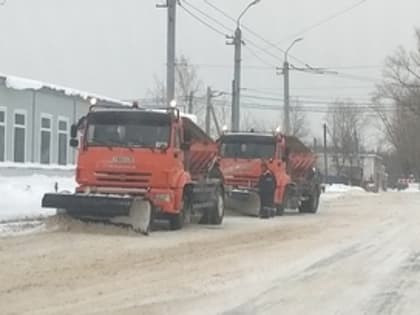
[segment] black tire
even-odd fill
[[[186,219],[188,215],[187,213],[190,209],[190,202],[188,198],[184,195],[183,202],[183,206],[180,213],[176,214],[171,214],[169,218],[169,226],[171,231],[181,230],[184,226],[186,222]]]
[[[276,208],[276,216],[283,216],[285,211],[285,207],[284,203],[277,205]]]
[[[271,215],[269,208],[265,207],[261,207],[260,212],[259,218],[260,217],[262,219],[268,219],[272,216]]]
[[[170,231],[171,230],[173,231],[177,230],[181,230],[183,228],[184,222],[184,218],[182,213],[177,213],[179,214],[171,214],[169,220]]]
[[[299,208],[299,212],[302,213],[309,213],[314,214],[317,212],[319,205],[320,194],[318,190],[315,190],[310,194],[308,199],[302,202]]]
[[[225,208],[225,204],[224,195],[222,189],[221,190],[220,188],[216,190],[215,202],[213,207],[205,210],[199,222],[200,224],[221,225],[223,221]]]

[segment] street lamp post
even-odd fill
[[[285,52],[284,55],[283,73],[284,77],[284,130],[285,134],[290,134],[291,130],[290,121],[290,96],[289,75],[290,65],[288,61],[288,54],[292,47],[297,43],[303,40],[303,38],[298,38],[293,41]]]
[[[231,125],[232,131],[240,131],[240,99],[241,77],[241,65],[242,43],[243,45],[242,36],[242,31],[240,25],[241,20],[248,10],[253,6],[259,3],[262,0],[254,0],[246,6],[239,16],[236,22],[237,26],[235,32],[232,43],[235,47],[234,60],[234,79],[232,85],[232,96]]]

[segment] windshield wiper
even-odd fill
[[[152,150],[152,152],[155,152],[155,147],[151,145],[147,145],[140,143],[136,143],[130,142],[132,143],[128,143],[128,145],[132,151],[133,149],[133,147],[138,148],[146,148]]]
[[[111,140],[106,140],[94,139],[93,141],[88,144],[93,145],[101,145],[105,146],[111,150],[111,151],[113,150],[113,146],[118,145],[119,145],[119,143],[110,141]]]

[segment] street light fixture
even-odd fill
[[[247,5],[240,15],[239,16],[237,20],[237,26],[239,29],[240,25],[240,21],[242,18],[251,7],[259,3],[262,0],[255,0],[253,1]]]
[[[286,135],[290,134],[291,129],[290,122],[290,97],[289,76],[289,71],[288,54],[292,47],[297,43],[303,40],[303,38],[296,38],[290,45],[287,49],[284,54],[284,63],[283,65],[284,83],[284,131]]]
[[[232,94],[231,127],[233,131],[239,131],[240,127],[240,100],[241,78],[241,51],[243,42],[242,39],[242,33],[240,25],[241,20],[248,10],[252,7],[259,3],[262,0],[254,0],[248,4],[238,17],[236,21],[237,25],[233,39],[233,42],[229,43],[234,45],[235,49],[234,58],[234,79],[232,83]]]
[[[297,43],[301,41],[303,41],[304,38],[302,37],[300,38],[298,38],[293,41],[290,45],[285,52],[284,59],[286,63],[288,59],[288,54],[292,47]]]

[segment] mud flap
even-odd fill
[[[261,202],[260,196],[257,192],[251,191],[239,191],[233,190],[232,192],[228,193],[226,201],[226,207],[233,211],[244,215],[251,216],[256,216],[256,217],[260,216]]]
[[[150,231],[152,220],[152,206],[150,202],[141,198],[134,198],[130,207],[128,216],[113,217],[110,221],[111,223],[131,225],[134,231],[141,233],[145,235],[148,235]]]

